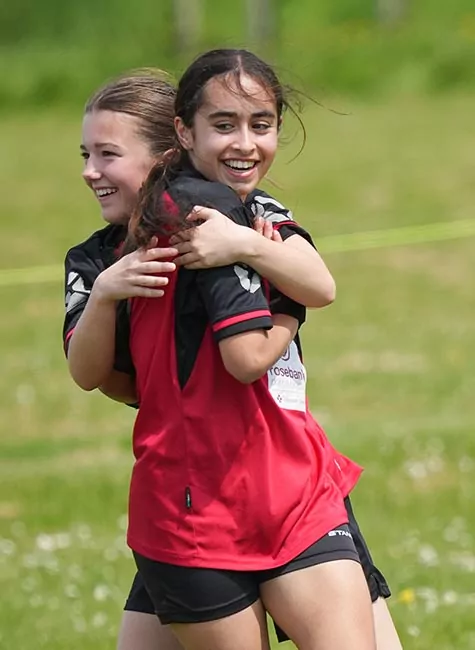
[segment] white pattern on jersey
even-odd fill
[[[255,216],[260,216],[267,220],[277,223],[284,221],[293,221],[293,215],[291,211],[287,209],[279,202],[272,198],[267,196],[253,196],[252,200],[251,209]]]
[[[259,277],[252,269],[243,267],[238,265],[234,265],[234,271],[239,279],[241,285],[244,289],[252,294],[256,292],[261,286],[261,282]]]
[[[65,301],[66,313],[70,312],[73,308],[87,298],[90,293],[90,289],[86,289],[83,278],[77,272],[70,272],[67,279],[67,283]]]

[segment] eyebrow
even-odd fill
[[[237,112],[229,111],[216,111],[208,115],[208,119],[214,119],[227,117],[228,118],[234,118],[238,117]],[[259,111],[252,114],[252,118],[276,118],[276,114],[270,111],[263,110],[265,111]]]
[[[99,143],[94,143],[93,147],[99,147],[97,148],[104,147],[117,147],[118,149],[118,145],[108,142],[97,142]],[[87,151],[87,147],[85,145],[81,144],[80,146],[80,150],[83,151]]]

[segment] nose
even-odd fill
[[[99,180],[101,177],[101,173],[94,163],[91,155],[86,161],[82,174],[84,180],[88,183]]]
[[[255,148],[254,135],[250,128],[246,125],[241,128],[237,133],[238,136],[234,144],[235,149],[245,156],[249,156],[253,153]]]

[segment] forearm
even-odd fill
[[[310,308],[322,307],[331,303],[335,297],[335,283],[332,276],[318,253],[305,241],[297,235],[290,236],[284,243],[274,242],[250,230],[249,244],[240,261],[250,266],[262,276],[269,280],[280,292],[295,301]]]
[[[266,373],[281,357],[297,334],[298,327],[298,323],[295,318],[284,314],[275,314],[273,317],[273,328],[267,332],[267,340],[261,342],[261,349],[257,351],[258,366],[257,370],[259,377]]]
[[[272,367],[285,351],[295,336],[298,328],[298,322],[295,318],[282,314],[278,314],[273,317],[273,328],[268,331],[259,330],[236,335],[220,342],[220,350],[224,364],[229,373],[242,383],[252,383],[261,377]]]
[[[106,381],[113,369],[115,345],[116,301],[101,300],[95,293],[93,289],[83,313],[76,326],[69,342],[68,363],[70,373],[75,382],[83,389],[89,391],[99,387]]]

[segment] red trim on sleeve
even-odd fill
[[[73,334],[75,330],[75,328],[72,328],[67,334],[64,341],[64,348],[66,352],[67,350],[69,341]]]
[[[269,219],[273,226],[273,229],[279,230],[282,226],[298,226],[298,224],[293,220],[284,221],[278,222],[272,222],[272,219]]]
[[[219,322],[214,324],[212,328],[215,333],[227,327],[229,327],[238,323],[257,318],[266,317],[272,316],[268,310],[255,310],[257,311],[247,312],[243,314],[229,318],[227,318]]]

